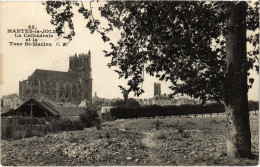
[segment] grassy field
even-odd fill
[[[162,119],[162,118],[151,119],[143,118],[139,119],[119,120],[103,123],[101,131],[94,128],[88,128],[81,131],[77,131],[61,132],[57,134],[50,134],[44,137],[35,137],[11,141],[2,140],[1,145],[2,150],[1,159],[2,165],[19,165],[23,166],[28,165],[59,165],[63,166],[80,165],[84,166],[91,165],[169,165],[173,166],[180,165],[235,165],[243,166],[248,165],[258,165],[258,158],[250,159],[231,159],[227,158],[226,153],[225,135],[226,131],[226,120],[224,116],[217,116],[219,117],[189,118],[184,117],[180,118],[176,117]],[[258,157],[259,144],[258,131],[258,116],[251,115],[250,118],[252,138],[252,152]]]

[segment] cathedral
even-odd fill
[[[25,80],[19,82],[19,95],[22,100],[25,101],[31,98],[40,99],[49,99],[56,103],[68,103],[79,104],[83,100],[91,101],[92,97],[92,87],[91,64],[91,54],[89,50],[88,54],[76,54],[69,57],[69,68],[68,72],[47,70],[37,69]]]

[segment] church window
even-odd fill
[[[61,84],[60,87],[59,96],[61,97],[65,92],[65,90],[63,84]]]
[[[50,90],[48,88],[46,91],[46,95],[50,95]]]
[[[77,88],[76,84],[73,84],[72,87],[72,96],[75,97],[77,96]]]
[[[37,89],[33,89],[32,93],[35,95],[38,94],[39,91]]]
[[[51,82],[49,81],[46,82],[46,87],[49,88],[51,88]]]
[[[30,86],[30,82],[28,81],[26,81],[26,87],[29,87]]]
[[[28,94],[30,94],[31,90],[30,92],[30,89],[26,89],[25,93]]]
[[[45,87],[43,86],[41,86],[40,91],[41,94],[44,94],[44,91]]]
[[[69,69],[72,69],[72,60],[70,60],[69,63]]]
[[[33,83],[34,86],[39,86],[38,80],[34,80]]]

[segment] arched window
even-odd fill
[[[41,80],[43,81],[40,81],[41,89],[40,88],[40,92],[43,96],[44,93],[45,87],[46,89],[45,85],[45,81]]]
[[[26,94],[30,94],[31,92],[31,91],[28,87],[25,91]]]
[[[45,93],[46,93],[47,96],[50,95],[50,90],[51,89],[47,88]]]
[[[32,93],[33,95],[37,95],[39,92],[37,88],[33,88]]]
[[[25,87],[30,87],[30,82],[27,80],[25,84],[27,86]]]
[[[64,93],[65,95],[65,89],[63,84],[61,83],[60,83],[59,96],[60,98]]]
[[[72,85],[72,97],[76,97],[77,95],[77,86],[74,82]]]
[[[51,82],[50,81],[46,81],[46,88],[51,88],[52,86]]]
[[[64,85],[65,89],[65,94],[66,98],[68,98],[70,94],[70,86],[68,82],[67,81]]]

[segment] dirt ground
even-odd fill
[[[12,141],[1,140],[1,164],[5,166],[27,166],[31,165],[36,166],[48,165],[71,166],[79,165],[83,166],[112,165],[168,165],[175,166],[179,165],[183,166],[190,165],[212,165],[217,166],[222,165],[226,166],[229,165],[250,166],[258,164],[259,139],[258,135],[259,119],[259,115],[251,115],[250,117],[252,140],[252,151],[256,158],[250,159],[228,159],[226,153],[226,146],[225,142],[226,138],[226,120],[224,116],[188,118],[184,117],[161,118],[151,119],[144,118],[124,120],[120,120],[104,123],[101,131],[94,128],[90,128],[79,131],[62,132],[57,134],[50,134],[44,137],[35,137]]]

